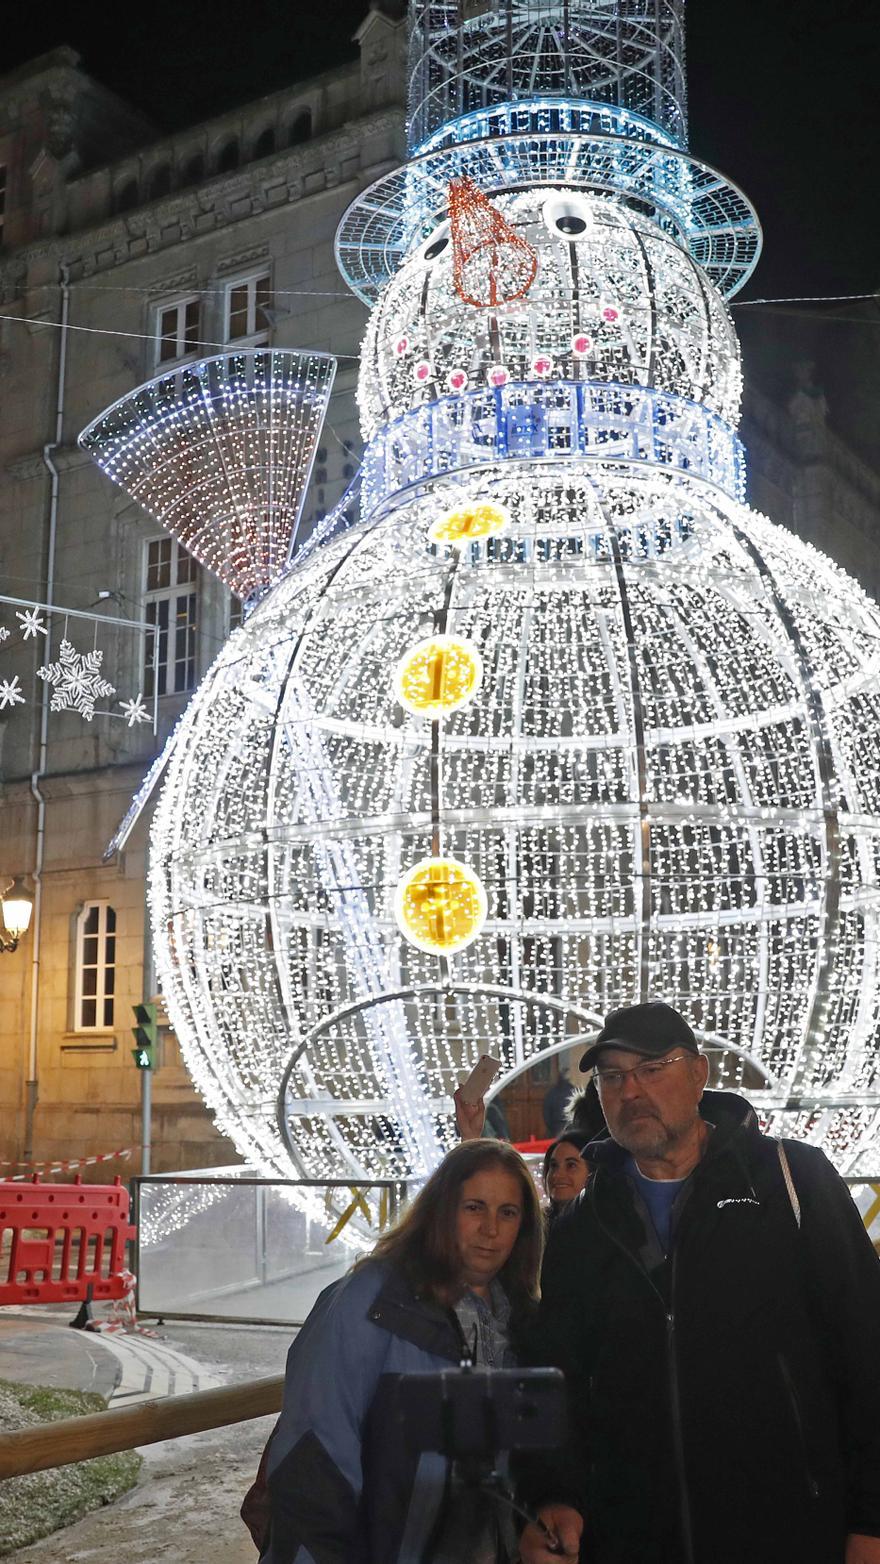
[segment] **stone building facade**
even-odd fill
[[[124,848],[105,862],[103,852],[154,758],[225,637],[237,607],[214,579],[200,569],[78,450],[75,438],[96,414],[150,376],[236,344],[323,349],[340,360],[334,394],[306,505],[306,528],[333,506],[355,473],[361,450],[352,394],[366,311],[343,287],[332,257],[337,220],[357,192],[403,158],[404,22],[390,5],[370,10],[358,32],[355,62],[165,138],[85,74],[71,50],[59,49],[0,80],[0,592],[21,602],[0,604],[0,686],[13,684],[21,697],[0,708],[0,875],[28,874],[38,894],[33,926],[15,953],[0,956],[0,1157],[7,1164],[79,1157],[139,1146],[139,1080],[131,1059],[131,1006],[154,993],[144,902],[148,812],[143,813]],[[880,476],[833,432],[819,388],[795,376],[782,396],[749,391],[743,433],[751,454],[752,502],[826,551],[880,595]],[[173,1036],[165,1031],[154,1086],[153,1167],[160,1171],[234,1160],[188,1082]],[[63,638],[83,654],[97,649],[115,695],[98,700],[93,720],[49,708],[51,689],[36,670],[58,659]],[[141,696],[152,709],[151,635],[120,620],[158,626],[157,724],[128,724],[120,705]],[[31,633],[17,615],[42,602],[59,606]],[[65,611],[107,615],[99,625]]]
[[[148,816],[144,815],[123,850],[104,863],[102,855],[142,779],[228,631],[236,607],[219,583],[199,568],[77,449],[76,437],[97,413],[157,372],[235,345],[317,348],[339,355],[335,389],[305,508],[304,531],[338,500],[357,468],[359,441],[352,391],[365,311],[339,281],[332,243],[340,215],[357,191],[402,159],[403,23],[375,8],[360,27],[355,62],[165,138],[84,74],[73,51],[61,48],[0,80],[0,184],[3,194],[0,288],[0,593],[23,601],[0,604],[0,678],[23,696],[0,709],[0,874],[27,874],[39,894],[31,929],[16,951],[0,957],[0,1157],[5,1164],[79,1157],[138,1146],[140,1081],[131,1057],[132,1005],[154,992],[143,906]],[[190,1086],[172,1035],[165,1033],[154,1083],[153,1169],[211,1165],[234,1157]],[[99,699],[91,722],[74,712],[47,710],[51,689],[36,672],[58,658],[62,638],[83,654],[97,648],[115,697]],[[120,619],[159,624],[158,723],[129,725],[119,705],[141,695],[152,709],[151,634],[109,624]],[[27,631],[15,614],[46,602],[107,616],[107,623],[41,613],[49,635]]]

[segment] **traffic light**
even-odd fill
[[[132,1056],[137,1069],[154,1069],[156,1061],[156,1052],[158,1041],[158,1008],[156,1004],[147,1002],[134,1005],[133,1009],[136,1023],[132,1030],[136,1045],[132,1050]]]

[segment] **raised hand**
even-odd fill
[[[478,1099],[475,1103],[469,1103],[464,1100],[461,1094],[461,1089],[457,1088],[453,1095],[458,1132],[461,1140],[477,1139],[481,1137],[485,1122],[485,1104],[483,1098]]]
[[[520,1556],[523,1564],[577,1564],[583,1527],[583,1518],[577,1511],[566,1505],[544,1505],[538,1513],[542,1526],[530,1523],[526,1526],[520,1538]],[[853,1564],[862,1564],[858,1559]],[[873,1564],[873,1559],[866,1562]]]

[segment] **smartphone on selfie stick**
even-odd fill
[[[452,1462],[453,1486],[482,1490],[495,1505],[503,1505],[524,1519],[541,1527],[548,1535],[548,1551],[563,1553],[556,1540],[536,1515],[515,1500],[506,1477],[498,1470],[500,1452],[558,1448],[563,1436],[567,1415],[564,1375],[558,1369],[483,1369],[466,1362],[459,1368],[398,1376],[395,1401],[396,1417],[402,1424],[411,1449],[442,1453]],[[430,1545],[420,1564],[431,1564],[433,1550]]]

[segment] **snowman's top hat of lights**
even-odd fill
[[[654,218],[663,230],[685,247],[725,296],[735,293],[749,278],[760,253],[761,230],[752,206],[734,184],[688,154],[683,34],[684,0],[496,0],[412,0],[409,22],[408,164],[377,181],[350,205],[337,234],[337,258],[343,275],[360,298],[372,304],[405,257],[426,239],[446,213],[449,180],[469,177],[486,196],[536,185],[617,194]]]

